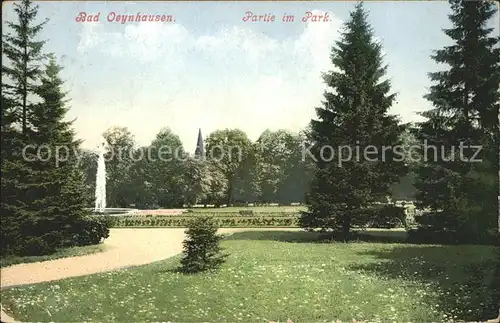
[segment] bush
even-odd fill
[[[402,226],[406,226],[405,215],[404,208],[391,205],[374,205],[367,208],[356,210],[353,216],[352,224],[359,227],[382,228],[390,229]]]
[[[112,217],[100,216],[90,216],[82,219],[78,224],[75,232],[73,236],[73,244],[78,246],[82,246],[96,244],[100,243],[104,239],[109,238],[109,229],[112,224],[114,220]]]
[[[458,222],[456,216],[450,215],[444,212],[427,212],[415,217],[415,221],[418,226],[424,228],[434,228],[437,230],[444,230],[456,228],[458,227]]]
[[[53,239],[47,239],[43,237],[35,236],[27,237],[26,236],[26,240],[22,242],[17,253],[22,256],[38,256],[51,254],[56,251],[56,244],[50,242]]]
[[[310,230],[314,228],[322,228],[325,230],[332,229],[333,231],[341,231],[344,224],[343,222],[346,218],[350,220],[350,228],[384,228],[388,229],[397,227],[406,226],[406,218],[404,208],[385,204],[374,204],[367,207],[357,209],[325,210],[330,214],[324,214],[320,218],[311,212],[305,211],[301,212],[302,216],[297,221],[301,227]],[[341,235],[337,232],[337,236]]]
[[[188,229],[186,231],[187,238],[183,241],[183,252],[184,256],[181,261],[181,271],[187,273],[195,273],[216,268],[222,264],[227,254],[223,254],[219,244],[219,243],[223,236],[217,234],[218,227],[213,219],[208,217],[198,217],[190,221]]]
[[[380,207],[375,207],[373,216],[370,220],[369,226],[373,228],[393,228],[402,226],[407,227],[406,221],[405,210],[403,207],[399,207],[392,205],[385,205]]]
[[[451,210],[445,211],[437,211],[427,212],[414,218],[419,227],[410,233],[408,237],[410,242],[421,243],[458,244],[475,244],[500,245],[500,235],[496,226],[486,222],[482,222],[481,216],[489,217],[477,212],[467,205],[462,205],[461,210],[457,207]]]
[[[254,214],[253,210],[240,210],[239,213],[240,215],[245,216],[253,216]]]
[[[99,221],[105,225],[109,228],[114,226],[118,221],[118,216],[112,216],[106,215],[108,216],[103,216],[95,217],[96,220]]]
[[[420,244],[479,244],[500,246],[500,234],[498,231],[494,230],[487,231],[478,236],[455,230],[445,229],[437,229],[430,227],[420,227],[417,229],[412,229],[407,232],[407,242],[411,243]]]

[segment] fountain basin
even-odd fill
[[[102,215],[117,216],[130,215],[139,211],[138,209],[128,208],[106,208],[101,211],[95,211],[95,209],[91,208],[87,209],[87,210],[92,212],[93,215]]]

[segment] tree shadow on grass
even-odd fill
[[[457,320],[474,321],[484,321],[498,317],[500,294],[500,248],[490,246],[468,245],[418,245],[405,243],[405,233],[391,230],[362,231],[352,242],[395,243],[400,244],[386,248],[374,248],[369,251],[357,252],[361,256],[365,256],[373,261],[364,264],[354,263],[347,268],[353,271],[362,272],[385,279],[393,279],[407,282],[409,286],[421,286],[422,290],[431,283],[430,288],[435,294],[427,293],[424,297],[424,301],[437,306],[438,311],[450,315],[442,321],[447,321],[455,316]],[[290,231],[280,231],[249,231],[237,232],[225,238],[225,240],[257,240],[278,241],[290,243],[326,243],[337,242],[330,233]]]
[[[236,232],[224,238],[224,240],[254,240],[277,241],[293,243],[322,243],[343,242],[343,239],[330,232],[320,232],[316,231],[312,232],[302,231],[283,231],[277,230],[275,231],[248,231]],[[350,239],[350,242],[366,242],[393,243],[404,242],[406,236],[404,231],[397,232],[389,230],[378,230],[373,232],[363,231],[355,232]]]
[[[431,284],[431,288],[437,294],[424,296],[424,300],[430,304],[437,305],[439,310],[460,320],[471,321],[484,321],[498,317],[500,294],[500,248],[481,246],[447,246],[404,245],[400,247],[357,253],[375,258],[375,262],[351,265],[348,270],[360,271],[389,279],[407,280],[409,284]]]
[[[313,242],[317,242],[325,240],[324,234],[317,232],[293,231],[281,231],[278,230],[274,231],[248,231],[236,232],[229,235],[224,238],[224,240],[261,240],[270,241],[293,242],[306,242],[310,243]]]

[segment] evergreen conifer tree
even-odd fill
[[[74,140],[74,132],[71,126],[72,122],[64,120],[68,110],[66,96],[62,88],[63,83],[59,75],[62,68],[56,64],[55,59],[52,55],[41,78],[41,84],[36,91],[42,101],[34,106],[30,121],[36,131],[33,131],[31,137],[37,147],[47,147],[37,159],[32,162],[33,176],[31,183],[32,190],[36,192],[29,204],[31,210],[37,213],[38,223],[45,223],[37,226],[38,232],[37,236],[49,235],[55,245],[70,244],[74,243],[72,236],[77,233],[82,218],[86,213],[84,209],[86,205],[84,179],[83,174],[79,169],[77,163],[77,157],[80,141]]]
[[[67,110],[61,81],[58,75],[60,70],[53,57],[43,69],[47,57],[42,50],[44,42],[37,39],[45,23],[36,24],[38,9],[30,0],[22,0],[20,4],[13,4],[18,20],[14,22],[6,22],[11,31],[4,36],[3,49],[4,64],[2,74],[2,139],[1,168],[2,172],[1,229],[2,239],[1,248],[2,254],[14,253],[23,254],[46,254],[65,244],[75,244],[84,225],[91,226],[95,224],[83,220],[84,208],[82,174],[76,169],[76,155],[79,143],[74,140],[70,122],[64,120]]]
[[[318,120],[312,120],[311,129],[311,136],[314,146],[311,150],[316,162],[317,169],[307,199],[308,211],[303,214],[300,221],[302,227],[342,230],[344,239],[348,239],[351,226],[356,220],[356,215],[361,209],[369,206],[372,202],[385,198],[391,184],[397,181],[406,170],[403,162],[398,162],[395,151],[391,149],[384,152],[382,146],[392,147],[401,144],[400,136],[406,126],[398,124],[398,118],[387,113],[394,101],[396,94],[390,94],[390,82],[383,79],[387,68],[382,61],[382,45],[374,40],[373,31],[367,21],[367,14],[360,2],[353,11],[340,40],[332,50],[331,59],[337,70],[327,73],[324,78],[333,91],[325,93],[325,101],[322,108],[317,108]],[[364,154],[365,150],[373,152],[374,148],[369,146],[376,146],[376,151],[365,158]],[[350,147],[352,155],[349,159],[349,151],[341,146]],[[339,162],[341,158],[346,161]]]
[[[497,10],[489,1],[476,1],[450,0],[452,12],[449,16],[453,28],[443,30],[453,41],[452,45],[436,50],[432,58],[437,62],[448,66],[446,70],[430,73],[430,78],[434,83],[426,97],[435,106],[422,115],[428,119],[415,130],[419,140],[427,152],[427,157],[419,171],[416,186],[418,190],[417,198],[419,206],[429,208],[435,212],[429,223],[436,230],[451,230],[457,233],[457,238],[471,240],[476,240],[489,229],[496,227],[498,207],[498,131],[500,64],[500,55],[499,38],[492,35],[493,29],[486,26]],[[481,146],[481,152],[477,155],[478,148],[469,146]]]
[[[11,31],[3,35],[2,54],[3,58],[2,73],[2,132],[1,136],[2,150],[1,159],[2,183],[1,187],[2,191],[1,211],[2,223],[1,230],[2,236],[1,250],[3,254],[17,252],[26,244],[26,237],[22,232],[30,232],[30,223],[34,222],[34,213],[27,210],[28,200],[32,194],[27,184],[33,173],[28,159],[33,159],[34,151],[24,150],[30,143],[30,130],[29,117],[34,105],[32,98],[36,98],[36,90],[41,73],[40,67],[45,57],[42,51],[44,42],[37,39],[46,21],[39,24],[34,23],[39,9],[29,0],[22,0],[20,4],[13,4],[18,20],[14,22],[5,22]]]
[[[38,6],[33,4],[31,0],[22,0],[20,4],[13,4],[14,10],[17,14],[18,22],[7,22],[7,26],[11,28],[12,32],[3,36],[3,55],[5,55],[8,63],[2,66],[2,79],[5,75],[7,80],[2,80],[3,92],[6,96],[10,98],[15,115],[20,123],[22,133],[27,134],[29,124],[28,120],[33,103],[27,98],[36,92],[37,82],[42,72],[41,65],[45,57],[42,51],[45,41],[36,40],[39,34],[47,20],[39,24],[35,24],[38,12]]]

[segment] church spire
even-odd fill
[[[203,159],[205,155],[203,139],[201,129],[200,127],[198,135],[197,144],[195,152],[195,156],[197,157],[201,157]]]

